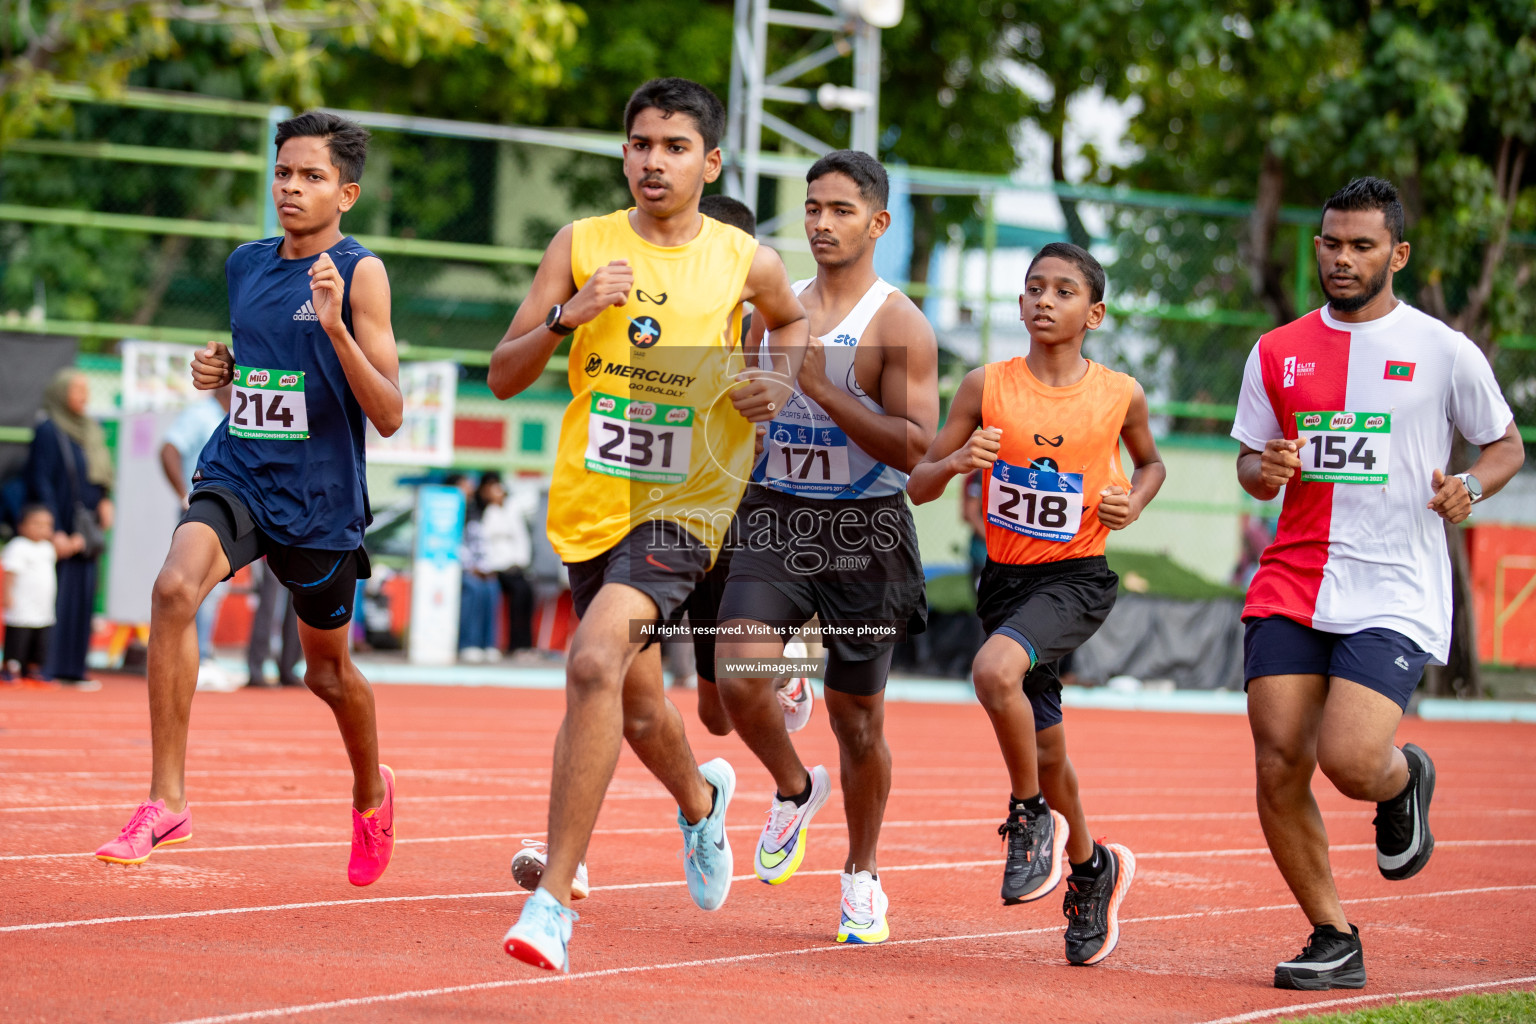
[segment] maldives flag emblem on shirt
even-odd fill
[[[1414,376],[1415,363],[1394,361],[1386,361],[1384,379],[1395,380],[1412,381]]]

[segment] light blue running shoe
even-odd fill
[[[573,923],[580,918],[577,913],[565,907],[544,889],[539,887],[526,902],[519,918],[504,937],[504,949],[510,956],[536,967],[569,973],[567,948]]]
[[[717,758],[700,766],[700,774],[715,787],[716,795],[712,812],[695,825],[689,825],[679,810],[678,822],[684,837],[683,855],[686,879],[690,894],[697,905],[707,911],[717,910],[725,901],[732,883],[733,859],[725,827],[726,813],[737,783],[733,767],[725,759]]]

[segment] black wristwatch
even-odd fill
[[[1483,493],[1481,485],[1477,478],[1471,474],[1466,472],[1453,475],[1462,480],[1470,496],[1472,503],[1476,503],[1482,499]]]
[[[560,318],[563,311],[563,304],[555,304],[548,313],[544,325],[552,332],[560,336],[565,336],[571,334],[575,328],[567,326],[560,322]]]

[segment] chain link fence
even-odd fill
[[[0,327],[79,336],[86,351],[108,351],[123,337],[197,342],[228,333],[223,262],[238,243],[276,233],[269,193],[272,124],[285,113],[250,104],[132,90],[126,99],[101,103],[79,89],[69,121],[50,135],[12,142],[0,156]],[[1184,432],[1225,432],[1251,343],[1275,322],[1253,296],[1246,253],[1249,210],[1244,204],[1186,196],[1127,195],[1085,188],[1036,192],[1033,218],[1016,214],[1019,187],[1003,180],[911,170],[913,193],[946,191],[946,202],[971,203],[977,216],[935,259],[927,286],[915,286],[948,352],[945,380],[951,387],[975,361],[1021,353],[1026,343],[1015,300],[1030,252],[1051,237],[1068,237],[1055,210],[1070,211],[1108,268],[1110,319],[1090,340],[1089,354],[1141,378],[1164,425]],[[610,211],[630,201],[616,161],[616,137],[358,115],[374,131],[362,196],[343,226],[388,261],[396,329],[406,355],[449,355],[476,370],[508,325],[550,235],[570,218]],[[1493,363],[1521,424],[1536,423],[1536,324],[1527,334],[1503,337]],[[1310,256],[1311,213],[1290,211],[1276,244],[1298,246],[1286,284],[1298,313],[1321,301]],[[787,254],[800,242],[797,223],[782,232]]]

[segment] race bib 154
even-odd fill
[[[227,432],[232,436],[249,439],[280,440],[306,440],[309,436],[303,372],[243,367],[235,367]]]
[[[1304,443],[1298,454],[1302,464],[1301,482],[1386,485],[1388,481],[1391,434],[1391,413],[1334,411],[1296,412],[1298,438]]]
[[[675,484],[687,480],[690,465],[692,435],[695,413],[694,408],[636,400],[594,392],[591,397],[585,466],[590,471],[641,481]]]
[[[987,522],[1034,538],[1056,542],[1069,542],[1076,536],[1081,522],[1083,499],[1083,476],[1011,465],[1000,459],[993,463],[987,498]]]

